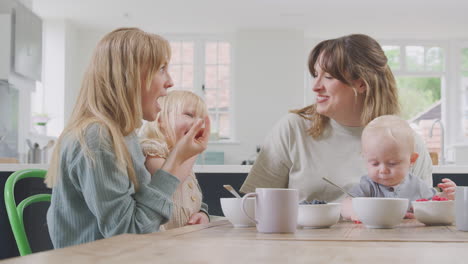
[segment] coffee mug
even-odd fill
[[[456,186],[455,197],[455,212],[456,228],[461,231],[468,231],[468,187],[466,186],[458,186],[457,188]]]
[[[256,188],[255,192],[246,194],[243,198],[242,203],[242,212],[256,223],[258,232],[265,233],[294,233],[297,227],[298,207],[298,189],[270,188]],[[249,197],[256,197],[255,204],[255,219],[246,212],[246,202]]]

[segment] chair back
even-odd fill
[[[5,205],[10,224],[16,241],[19,252],[21,256],[27,255],[32,253],[25,229],[23,219],[23,213],[25,208],[30,205],[37,202],[51,202],[51,194],[37,194],[27,197],[17,205],[15,199],[14,192],[15,184],[20,180],[27,178],[40,178],[44,179],[47,172],[46,170],[36,169],[26,169],[24,170],[17,171],[10,175],[5,185],[4,194]]]

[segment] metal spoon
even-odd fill
[[[352,195],[346,190],[340,186],[334,183],[327,178],[326,177],[322,177],[323,180],[339,189],[344,193],[348,195],[349,196],[354,198],[355,196]]]
[[[222,186],[236,197],[238,198],[242,198],[234,189],[231,185],[224,185]]]

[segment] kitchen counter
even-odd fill
[[[248,173],[252,166],[250,165],[195,165],[193,170],[197,173]],[[433,166],[433,173],[460,174],[468,174],[468,165],[459,166],[457,165],[446,165],[442,166]],[[0,172],[10,172],[25,169],[33,168],[46,169],[48,168],[48,164],[0,164]]]

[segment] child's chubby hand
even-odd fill
[[[205,224],[209,223],[209,219],[207,215],[205,213],[201,212],[196,212],[198,213],[194,213],[190,218],[187,224],[188,225]]]
[[[455,194],[456,184],[451,180],[447,178],[443,178],[445,179],[442,179],[442,183],[439,183],[437,186],[442,189],[442,193],[440,195],[441,197],[445,197],[450,200],[454,200],[455,198]]]

